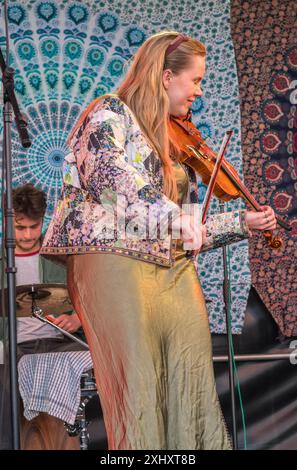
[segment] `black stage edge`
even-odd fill
[[[295,364],[297,356],[297,346],[296,337],[286,338],[281,335],[277,325],[253,287],[249,295],[244,327],[241,335],[233,335],[235,355],[241,355],[241,360],[236,363],[239,377],[246,422],[247,440],[247,450],[297,450],[297,364]],[[216,362],[218,357],[227,355],[226,335],[212,335],[213,345],[214,366],[217,388],[223,412],[229,429],[231,429],[231,411],[228,378],[228,367],[227,362]],[[238,449],[244,449],[243,431],[239,401],[236,392],[236,411],[238,435]],[[258,357],[253,360],[242,362],[246,355],[257,355]],[[266,355],[270,357],[268,361]],[[274,360],[271,356],[275,356]]]

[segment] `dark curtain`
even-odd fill
[[[289,337],[297,335],[297,210],[296,183],[297,141],[297,119],[296,102],[297,80],[297,9],[295,0],[231,0],[231,28],[237,66],[241,114],[241,128],[244,178],[246,186],[259,204],[272,206],[278,215],[288,220],[292,227],[292,232],[280,231],[284,241],[283,247],[279,250],[273,250],[266,244],[262,235],[256,235],[250,238],[249,245],[250,262],[253,285],[285,336]]]

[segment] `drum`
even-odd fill
[[[21,424],[20,428],[21,448],[23,450],[80,450],[79,436],[70,437],[66,430],[63,422],[57,418],[46,413],[41,413],[35,418],[29,421],[24,417],[22,412]]]
[[[95,397],[94,395],[89,402],[86,408],[86,417],[88,421],[89,446],[88,447],[89,450],[107,450],[108,446],[106,433],[102,411],[100,401],[97,393]]]
[[[28,342],[19,345],[23,355],[18,364],[20,390],[24,403],[25,416],[29,419],[31,415],[36,417],[29,421],[22,414],[21,423],[21,448],[31,450],[47,450],[86,449],[90,448],[107,449],[106,437],[101,408],[92,369],[81,374],[81,368],[75,364],[84,364],[86,368],[91,366],[92,362],[89,352],[85,350],[85,343],[68,334],[76,342],[71,343],[50,337],[39,340],[37,347]],[[45,316],[72,312],[73,307],[69,299],[67,286],[63,284],[39,284],[34,286],[28,285],[18,286],[16,300],[18,317],[28,317],[34,307]],[[71,374],[61,375],[60,370],[72,370]],[[72,425],[58,418],[68,419]],[[75,359],[80,353],[83,357]],[[56,395],[60,398],[57,404]],[[38,373],[32,371],[36,369]]]
[[[19,388],[22,399],[21,426],[21,448],[28,450],[73,450],[81,448],[79,435],[68,433],[64,421],[69,418],[71,423],[75,421],[81,399],[80,383],[82,374],[79,367],[74,365],[84,363],[89,366],[91,360],[89,351],[68,351],[64,352],[29,354],[24,355],[18,363],[19,381]]]
[[[103,416],[94,376],[93,369],[91,369],[81,374],[81,399],[74,425],[69,425],[65,423],[66,428],[70,436],[79,436],[80,446],[81,450],[108,450],[106,433],[104,423]]]
[[[20,393],[25,403],[21,413],[21,448],[25,450],[71,450],[92,448],[107,449],[106,438],[101,408],[92,369],[86,371],[81,374],[81,365],[88,369],[92,364],[90,353],[85,348],[83,343],[64,341],[50,337],[41,339],[36,347],[29,342],[18,345],[23,355],[18,364]],[[30,315],[33,307],[37,308],[45,315],[63,314],[73,310],[68,294],[67,286],[62,284],[40,284],[34,285],[17,286],[17,317],[26,317]],[[60,370],[71,371],[71,374],[61,374]],[[69,419],[72,424],[68,424],[62,420]],[[37,416],[30,420],[25,419],[24,414],[29,418]],[[71,339],[75,340],[72,334]]]
[[[21,414],[21,450],[103,450],[108,448],[105,427],[100,403],[92,368],[81,375],[81,382],[80,389],[81,395],[80,402],[74,424],[71,425],[57,418],[46,413],[41,412],[38,416],[29,421],[23,416],[23,408]]]

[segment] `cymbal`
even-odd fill
[[[16,287],[16,317],[23,317],[30,316],[32,311],[32,302],[34,298],[35,305],[44,311],[42,316],[68,313],[74,310],[69,298],[67,286],[64,284],[37,284],[33,285],[22,285]]]

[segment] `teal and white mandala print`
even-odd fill
[[[22,109],[27,117],[29,134],[32,140],[32,146],[28,149],[22,149],[15,127],[12,134],[13,172],[13,185],[17,186],[28,181],[47,192],[48,206],[45,223],[46,228],[61,189],[63,160],[67,151],[67,136],[84,107],[94,98],[115,89],[127,61],[146,38],[146,32],[138,26],[123,26],[118,16],[110,11],[101,11],[94,15],[90,7],[77,2],[33,1],[29,2],[11,1],[8,11],[10,38],[10,64],[15,70],[15,87]],[[5,42],[4,31],[0,30],[0,43],[4,51]]]
[[[196,101],[193,107],[194,119],[205,137],[209,136],[213,138],[219,121],[238,125],[239,110],[234,111],[236,105],[230,108],[224,102],[226,94],[236,95],[234,84],[235,68],[232,64],[230,49],[231,44],[227,29],[219,31],[219,23],[226,20],[229,12],[229,1],[209,2],[203,0],[186,2],[182,0],[177,8],[173,8],[174,0],[163,1],[164,5],[158,5],[148,0],[116,3],[112,0],[88,0],[84,2],[31,0],[10,0],[8,12],[10,39],[10,64],[15,70],[15,88],[23,110],[28,118],[28,126],[33,145],[27,152],[20,147],[18,137],[13,130],[13,182],[15,186],[29,180],[47,192],[49,202],[47,221],[51,215],[61,187],[61,174],[63,158],[67,149],[66,139],[81,111],[92,99],[115,89],[130,59],[148,35],[163,29],[179,30],[200,38],[214,54],[209,57],[211,76],[206,80],[205,97]],[[222,100],[214,100],[211,107],[213,113],[208,113],[214,87],[218,86]],[[0,44],[4,50],[5,43],[4,30],[0,28]],[[235,142],[233,152],[237,159],[240,152],[239,142]],[[190,12],[194,22],[188,21]],[[216,66],[221,70],[216,77]],[[226,62],[228,69],[221,68]]]
[[[128,65],[131,57],[148,36],[162,30],[173,30],[183,32],[204,42],[207,48],[207,73],[203,84],[204,94],[193,106],[193,120],[203,134],[219,144],[226,129],[233,128],[235,137],[229,147],[228,158],[241,173],[240,116],[236,67],[229,21],[230,15],[230,0],[165,0],[161,2],[150,0],[87,0],[81,1],[59,0],[10,0],[8,11],[10,42],[10,64],[15,70],[15,89],[22,109],[27,116],[29,133],[33,144],[28,150],[21,148],[16,130],[12,132],[13,186],[29,182],[44,190],[49,198],[44,230],[48,224],[61,189],[63,160],[67,150],[67,136],[81,112],[94,98],[108,92],[115,90]],[[219,289],[221,285],[219,264],[215,263],[216,277],[209,276],[209,266],[213,264],[212,253],[199,257],[199,269],[203,286],[210,295]],[[209,308],[211,328],[217,332],[224,332],[225,326],[221,319],[221,300],[214,296]],[[235,280],[249,284],[247,246],[244,242],[234,249],[234,257],[239,251],[242,262]],[[247,297],[245,293],[235,314],[237,321],[233,325],[234,332],[240,332]],[[2,7],[0,27],[0,46],[5,53],[5,39]],[[217,259],[221,259],[221,253],[216,253]],[[212,283],[217,278],[217,285]],[[203,196],[203,188],[199,191]]]

